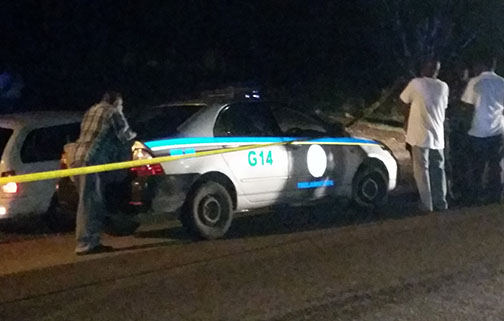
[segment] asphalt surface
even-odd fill
[[[146,228],[134,237],[105,239],[116,247],[120,251],[81,258],[72,255],[73,241],[71,235],[54,235],[42,239],[0,244],[0,320],[502,320],[504,316],[503,305],[504,267],[503,242],[504,218],[500,204],[479,208],[466,208],[427,215],[398,216],[384,212],[378,217],[363,215],[356,222],[342,214],[353,212],[327,206],[249,215],[238,219],[228,239],[209,242],[191,242],[176,223]],[[412,213],[411,208],[403,207],[406,212]],[[399,208],[390,208],[395,214]]]

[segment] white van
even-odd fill
[[[32,112],[4,115],[0,116],[0,173],[2,177],[14,175],[53,170],[60,168],[60,160],[64,145],[69,142],[74,141],[78,138],[80,131],[80,123],[84,114],[77,112],[67,112],[47,111],[45,112]],[[57,180],[44,180],[30,183],[10,183],[0,186],[0,220],[10,218],[33,214],[38,215],[49,213],[59,205],[55,196],[57,188]]]

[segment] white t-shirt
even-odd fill
[[[463,102],[474,105],[475,109],[471,127],[468,133],[471,136],[483,138],[501,135],[504,131],[504,79],[493,72],[484,72],[480,75],[470,80],[462,97]]]
[[[416,78],[412,80],[400,95],[400,99],[407,104],[411,104],[408,122],[408,127],[406,135],[406,142],[412,146],[433,149],[444,149],[444,131],[445,109],[447,109],[449,89],[446,83],[437,79],[424,77],[422,78]]]

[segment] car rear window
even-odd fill
[[[21,161],[24,163],[28,163],[48,161],[55,161],[60,159],[65,144],[74,141],[78,138],[80,131],[80,123],[71,123],[73,124],[68,124],[35,129],[28,134],[21,149]]]
[[[2,156],[5,148],[9,140],[13,133],[13,129],[3,128],[0,127],[0,157]]]
[[[137,139],[144,140],[149,140],[163,138],[172,136],[178,133],[178,128],[192,116],[202,109],[204,106],[173,106],[159,107],[148,109],[141,115],[131,121],[131,126],[136,133],[138,134]]]

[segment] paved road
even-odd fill
[[[71,256],[71,236],[65,235],[0,245],[0,320],[290,320],[504,320],[504,236],[504,217],[501,206],[495,205],[482,208],[460,209],[439,214],[398,217],[384,213],[385,220],[373,220],[352,224],[336,219],[326,210],[299,210],[288,218],[288,210],[272,215],[261,214],[238,219],[229,239],[210,242],[189,242],[178,225],[142,231],[136,238],[107,240],[124,249],[114,253],[82,258]]]

